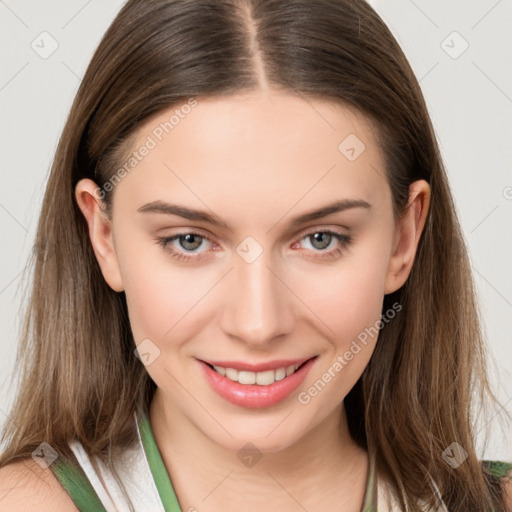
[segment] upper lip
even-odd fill
[[[275,360],[256,364],[239,361],[228,361],[224,360],[220,361],[202,360],[204,362],[213,366],[217,366],[225,368],[231,368],[242,371],[260,372],[270,370],[276,370],[279,368],[285,368],[289,366],[296,365],[300,366],[316,355],[299,359],[287,359]]]

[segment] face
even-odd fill
[[[199,98],[191,108],[174,107],[158,114],[140,128],[133,159],[114,188],[112,218],[102,243],[92,239],[106,281],[116,290],[125,292],[134,339],[144,352],[146,367],[170,413],[188,423],[222,446],[237,449],[248,440],[264,452],[291,446],[342,409],[344,397],[360,377],[374,351],[384,295],[398,288],[406,279],[415,249],[412,222],[400,228],[393,217],[390,188],[386,182],[383,157],[368,119],[348,108],[326,100],[309,100],[275,92],[216,98]],[[166,125],[177,109],[181,113]]]

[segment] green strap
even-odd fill
[[[55,475],[76,505],[80,512],[107,512],[82,468],[79,464],[65,459],[58,458],[49,466]]]
[[[107,512],[84,471],[78,462],[59,458],[49,466],[57,478],[68,493],[80,512]],[[166,512],[182,512],[178,501],[173,489],[166,469],[154,438],[148,416],[144,414],[140,420],[139,427],[142,442],[145,454],[162,503]]]
[[[488,470],[491,475],[497,478],[502,478],[508,476],[508,472],[512,470],[512,463],[507,462],[503,461],[495,461],[485,460],[481,462]]]
[[[173,488],[167,471],[155,440],[153,434],[149,419],[145,413],[141,417],[139,424],[139,428],[144,449],[157,489],[166,512],[182,512],[177,498]]]

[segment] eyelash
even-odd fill
[[[328,234],[338,240],[339,244],[337,247],[328,251],[321,250],[313,251],[317,253],[313,255],[313,259],[332,259],[340,256],[353,240],[350,236],[330,230],[314,230],[306,233],[301,237],[300,241],[308,237],[318,233]],[[201,234],[189,231],[187,232],[179,233],[170,237],[161,237],[157,238],[157,242],[175,259],[185,261],[202,259],[203,256],[201,252],[199,256],[192,256],[169,248],[171,243],[171,242],[187,235],[196,235],[212,243],[210,238]]]

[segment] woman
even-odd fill
[[[37,235],[34,285],[21,352],[25,364],[21,389],[3,437],[8,441],[0,462],[2,510],[36,507],[40,510],[313,510],[510,511],[512,491],[505,478],[512,464],[477,460],[472,422],[473,392],[492,402],[468,259],[440,155],[419,85],[395,39],[374,11],[364,1],[156,1],[128,1],[107,31],[87,70],[62,135],[46,191]]]

